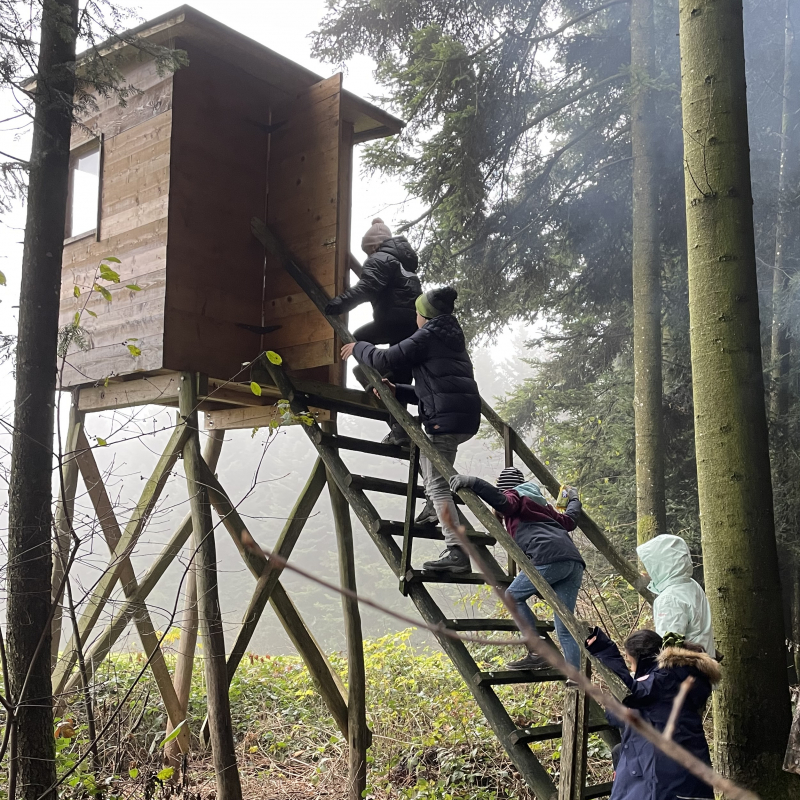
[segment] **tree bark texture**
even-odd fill
[[[634,369],[635,379],[634,402],[636,451],[637,539],[640,544],[666,531],[662,394],[661,275],[658,234],[658,175],[654,93],[651,85],[656,73],[653,0],[631,0],[630,22],[632,91],[631,124],[633,163],[633,216],[632,220],[633,258]]]
[[[772,418],[779,423],[785,420],[790,405],[789,376],[791,365],[791,346],[789,324],[791,317],[793,285],[800,263],[800,137],[800,37],[795,37],[796,26],[800,24],[800,1],[786,0],[786,10],[781,147],[781,158],[778,191],[778,206],[772,305],[773,315],[771,333],[771,382],[770,409]]]
[[[799,783],[781,770],[790,723],[790,702],[785,664],[784,628],[774,524],[761,351],[753,224],[741,1],[728,0],[680,0],[680,31],[691,340],[699,500],[706,589],[711,606],[718,647],[725,656],[723,681],[714,695],[715,758],[721,772],[755,791],[765,800],[798,796]]]
[[[14,425],[9,496],[8,568],[8,656],[12,697],[21,703],[16,734],[19,795],[26,800],[37,800],[55,781],[49,616],[51,602],[53,442],[59,296],[69,173],[69,158],[78,0],[52,0],[42,5],[41,39],[35,95],[35,110],[21,279]],[[19,696],[29,672],[24,697]]]

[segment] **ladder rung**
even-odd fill
[[[444,535],[442,529],[433,525],[426,525],[424,526],[414,526],[413,531],[413,538],[417,539],[444,540]],[[378,531],[382,534],[394,536],[404,536],[404,523],[399,521],[383,521]],[[496,539],[482,532],[476,531],[466,531],[468,538],[474,543],[488,546],[492,546],[496,544]]]
[[[409,447],[382,443],[350,437],[335,435],[323,434],[321,445],[352,451],[401,459],[409,460]]]
[[[454,574],[445,572],[441,572],[418,570],[409,570],[402,580],[407,584],[416,583],[468,584],[471,585],[483,585],[486,583],[482,574],[478,573],[460,573]],[[498,576],[497,581],[500,585],[509,585],[512,580],[509,576],[501,577]]]
[[[607,783],[598,784],[591,786],[585,788],[582,794],[583,800],[592,800],[603,797],[610,796],[613,788],[613,782],[605,782]]]
[[[566,677],[560,672],[553,669],[543,669],[539,670],[507,670],[483,671],[476,673],[473,677],[473,682],[479,686],[510,684],[535,683],[553,681],[563,681]]]
[[[365,491],[383,492],[382,493],[399,495],[405,497],[407,494],[408,485],[404,482],[353,474],[350,486]],[[421,499],[425,497],[422,485],[415,487],[415,497]],[[454,496],[455,503],[463,504],[463,502],[459,497]]]
[[[510,619],[492,619],[490,618],[484,619],[462,618],[460,619],[449,619],[445,621],[445,625],[449,629],[457,631],[517,631],[518,627],[514,621]],[[554,630],[553,623],[546,621],[537,621],[537,630],[541,632],[550,632]]]
[[[545,741],[562,737],[562,723],[553,723],[545,725],[515,730],[509,736],[509,740],[514,744],[526,744],[534,742]],[[588,729],[589,734],[612,729],[612,727],[606,720],[597,720],[589,722]]]

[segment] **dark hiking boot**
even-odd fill
[[[460,547],[453,546],[444,550],[438,560],[425,562],[423,565],[423,570],[430,571],[446,572],[454,574],[470,572],[471,568],[469,557]]]
[[[416,525],[437,525],[439,521],[433,503],[430,499],[427,499],[425,506],[420,514],[416,517],[415,522]]]
[[[404,429],[397,423],[392,423],[389,434],[382,440],[382,444],[394,445],[407,447],[410,443],[410,438]]]
[[[509,662],[505,666],[505,670],[542,670],[550,668],[550,664],[542,657],[534,653],[528,653],[524,658]]]

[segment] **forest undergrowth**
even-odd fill
[[[436,644],[419,647],[413,628],[365,642],[368,722],[374,738],[369,753],[368,796],[377,800],[533,800],[458,673]],[[206,708],[201,648],[195,664],[189,714],[193,748],[190,757],[173,768],[164,764],[166,714],[142,652],[115,653],[97,669],[92,693],[98,731],[111,722],[100,740],[97,772],[90,757],[75,765],[88,743],[84,696],[73,696],[56,729],[59,777],[74,769],[64,782],[63,800],[82,800],[89,797],[210,800],[216,795],[210,756],[197,739]],[[298,655],[246,655],[230,688],[232,716],[245,798],[301,799],[346,796],[347,749],[345,740],[316,691],[308,672]],[[602,624],[619,640],[642,623],[639,606],[616,578],[586,581],[578,604],[581,618]],[[559,722],[565,694],[562,682],[496,687],[516,725],[523,727]],[[591,734],[589,746],[590,784],[611,780],[610,750],[598,734]],[[470,643],[469,647],[480,667],[489,670],[522,653],[522,649]],[[559,779],[560,739],[531,745],[555,780]],[[487,610],[488,592],[474,594],[469,605],[476,617],[504,612]],[[330,662],[346,682],[348,668],[342,654],[332,653]],[[176,628],[163,639],[166,652],[174,651],[180,633]],[[548,609],[541,604],[533,610],[544,619]]]

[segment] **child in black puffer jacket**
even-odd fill
[[[458,446],[473,437],[480,427],[481,401],[462,329],[453,314],[457,291],[450,286],[420,294],[415,303],[417,331],[410,337],[387,349],[381,350],[363,340],[342,347],[342,357],[355,356],[356,360],[375,369],[383,375],[410,370],[413,375],[414,385],[386,382],[399,401],[418,406],[420,419],[431,442],[448,462],[454,463]],[[423,455],[421,463],[426,494],[433,505],[444,532],[446,548],[441,558],[424,564],[425,569],[460,573],[471,571],[469,558],[459,545],[457,535],[450,522],[458,519],[454,502],[447,482]]]

